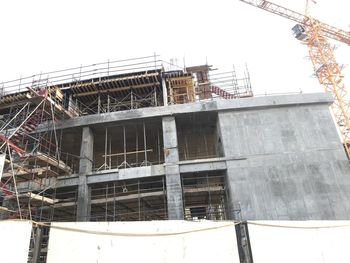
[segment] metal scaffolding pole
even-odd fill
[[[144,159],[145,165],[146,166],[148,165],[147,154],[147,148],[146,135],[145,124],[143,121],[143,127],[144,143],[144,155],[145,161]]]

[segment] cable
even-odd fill
[[[45,223],[32,221],[32,223],[37,225],[65,231],[76,232],[88,234],[100,235],[111,236],[115,236],[136,237],[153,237],[172,236],[181,235],[200,232],[230,227],[240,224],[242,222],[232,222],[232,223],[221,226],[211,227],[200,229],[191,230],[167,233],[131,233],[109,232],[97,231],[91,230],[87,230],[75,228],[59,226],[55,226],[51,225]]]
[[[346,227],[350,227],[350,223],[348,224],[338,225],[330,226],[332,225],[320,226],[291,226],[274,224],[262,223],[260,223],[256,221],[247,221],[247,225],[248,224],[267,227],[285,228],[298,229],[320,229],[333,228]],[[304,221],[307,222],[311,222],[309,221]],[[294,221],[290,221],[288,222],[292,222]]]

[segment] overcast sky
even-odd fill
[[[307,47],[303,46],[292,36],[291,29],[296,23],[248,5],[237,0],[180,0],[176,1],[156,0],[129,0],[125,1],[109,0],[92,1],[86,0],[13,0],[0,2],[1,43],[0,48],[0,82],[38,73],[107,61],[134,57],[151,55],[155,52],[165,60],[176,58],[181,65],[184,59],[187,66],[209,63],[222,70],[231,69],[233,64],[240,70],[247,63],[250,72],[253,90],[256,94],[267,93],[305,92],[322,91],[316,79],[312,77],[313,72],[311,62],[307,57]],[[321,20],[343,29],[349,30],[350,18],[347,13],[350,9],[350,2],[342,0],[318,0],[317,5],[312,5],[312,14]],[[350,88],[350,69],[350,47],[337,43],[336,55],[339,62],[345,64],[346,83]],[[305,0],[273,0],[273,2],[303,13]]]

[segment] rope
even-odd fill
[[[267,227],[285,228],[298,229],[318,229],[335,228],[346,227],[350,227],[350,222],[349,224],[335,225],[317,226],[292,226],[275,224],[261,223],[260,223],[256,221],[247,221],[248,224]],[[292,222],[294,221],[289,221]],[[304,221],[307,222],[309,221]],[[322,222],[321,220],[320,222]]]
[[[45,223],[32,221],[35,224],[41,226],[49,227],[53,229],[57,229],[65,231],[76,232],[88,234],[100,235],[109,236],[114,236],[135,237],[153,237],[174,236],[181,235],[200,232],[213,230],[225,228],[234,226],[238,224],[240,224],[240,222],[234,222],[220,226],[204,228],[200,229],[191,230],[175,232],[163,233],[131,233],[111,232],[107,232],[91,230],[87,230],[75,228],[59,226],[50,225]]]
[[[91,230],[82,229],[70,227],[58,226],[47,224],[49,223],[38,222],[31,220],[13,220],[16,221],[28,221],[35,225],[39,226],[48,227],[52,229],[56,229],[65,231],[82,233],[87,234],[99,235],[108,236],[113,236],[136,237],[154,237],[173,236],[182,235],[201,232],[208,231],[230,227],[238,225],[245,222],[239,221],[234,221],[224,225],[204,228],[198,229],[175,232],[161,233],[137,233],[115,232],[110,232]],[[335,225],[317,226],[291,226],[276,224],[261,223],[254,221],[246,221],[247,224],[260,226],[265,227],[272,227],[292,229],[325,229],[345,227],[350,227],[350,223],[348,224]]]

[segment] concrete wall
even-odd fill
[[[42,184],[24,182],[17,184],[20,191],[27,192],[28,188],[40,190],[39,188],[48,186],[61,187],[79,185],[81,196],[79,203],[85,208],[88,204],[87,184],[162,175],[167,177],[168,211],[171,219],[183,219],[183,213],[180,177],[180,173],[219,170],[227,169],[227,187],[230,197],[231,218],[237,217],[233,210],[241,208],[243,219],[284,220],[327,219],[350,219],[350,166],[344,152],[329,110],[332,99],[329,94],[319,94],[302,94],[283,96],[271,96],[231,100],[220,100],[133,110],[85,116],[64,121],[59,124],[61,128],[86,127],[150,118],[162,119],[165,163],[151,168],[135,168],[94,172],[87,170],[75,175],[59,178],[42,179]],[[212,124],[209,120],[207,125],[216,125],[216,150],[224,157],[189,161],[179,161],[176,120],[189,113],[215,116]],[[81,167],[88,167],[88,159],[81,159]],[[90,152],[88,145],[84,144],[84,137],[82,147]],[[83,210],[83,217],[88,218]]]
[[[243,219],[296,220],[321,219],[350,219],[350,166],[342,146],[329,110],[329,103],[323,103],[301,103],[295,106],[271,107],[241,111],[233,111],[219,112],[219,130],[223,144],[223,149],[226,157],[246,157],[246,160],[227,161],[227,178],[230,197],[231,216],[234,217],[233,208],[240,206]]]

